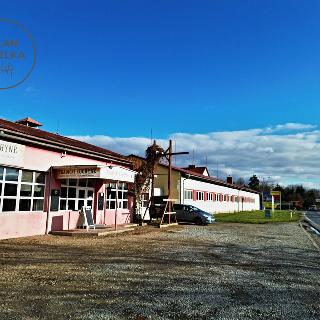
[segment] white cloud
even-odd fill
[[[307,130],[311,130],[316,128],[318,126],[309,124],[293,123],[287,123],[285,124],[277,125],[274,127],[270,127],[266,128],[265,132],[270,132],[289,131],[294,131]]]
[[[192,162],[194,152],[196,165],[203,165],[207,162],[212,175],[216,175],[218,167],[219,178],[223,178],[230,173],[236,177],[241,176],[247,178],[256,173],[261,179],[271,176],[273,181],[285,184],[300,183],[310,186],[320,185],[320,133],[315,125],[292,123],[281,124],[271,128],[253,129],[238,131],[212,132],[204,134],[175,133],[167,138],[174,140],[177,151],[189,151],[191,155],[176,157],[176,165],[186,166]],[[77,136],[72,138],[81,140],[127,155],[132,153],[143,156],[147,146],[151,143],[150,139],[143,137],[115,138],[103,135],[98,136]],[[156,141],[165,148],[168,144],[168,140],[160,139]]]
[[[24,92],[26,96],[36,96],[38,94],[38,90],[33,86],[32,85],[28,85],[28,86],[24,88]]]

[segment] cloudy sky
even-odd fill
[[[0,91],[0,116],[13,121],[29,116],[44,124],[44,130],[82,139],[125,154],[138,153],[142,155],[153,136],[165,147],[169,138],[174,140],[177,150],[190,151],[190,156],[179,157],[176,164],[187,165],[194,161],[198,165],[208,164],[212,174],[224,178],[226,174],[248,177],[254,173],[265,179],[282,183],[304,183],[310,186],[320,187],[319,167],[320,71],[320,0],[227,0],[163,0],[159,1],[141,0],[57,0],[49,2],[38,0],[11,0],[1,3],[1,17],[18,21],[32,34],[36,45],[37,62],[30,77],[14,89]],[[0,20],[0,44],[4,43],[6,34]],[[0,70],[0,88],[6,74]]]
[[[248,178],[253,174],[257,174],[261,180],[285,185],[289,184],[302,183],[306,186],[319,188],[320,174],[319,168],[320,158],[320,130],[314,125],[295,123],[287,123],[270,127],[236,131],[229,131],[211,132],[204,134],[174,133],[167,138],[173,140],[176,151],[189,151],[190,155],[176,157],[175,164],[181,166],[186,166],[190,164],[203,165],[207,163],[212,176],[223,178],[228,174],[238,177]],[[92,136],[73,136],[78,139],[94,144],[125,154],[138,154],[142,156],[150,142],[150,138],[144,137],[136,137],[118,138],[101,135]],[[168,140],[159,138],[156,142],[164,147],[168,147]]]

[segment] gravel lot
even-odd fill
[[[146,227],[130,233],[102,238],[76,238],[47,236],[0,241],[1,254],[0,259],[0,319],[206,319],[320,319],[320,274],[319,253],[297,223],[256,225],[232,224],[217,224],[208,227],[187,225],[162,230]]]

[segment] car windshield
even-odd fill
[[[189,206],[189,211],[193,212],[194,211],[202,211],[198,208],[193,206]]]

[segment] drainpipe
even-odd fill
[[[49,233],[49,219],[50,215],[51,199],[52,181],[52,175],[53,169],[54,168],[50,167],[49,172],[49,185],[47,207],[46,227],[45,235]]]

